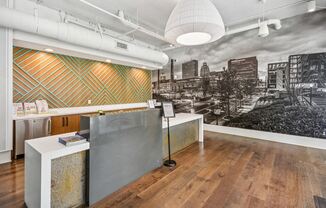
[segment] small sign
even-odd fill
[[[154,100],[148,100],[148,106],[150,109],[154,109],[155,108],[155,104]]]
[[[175,114],[172,102],[162,102],[163,114],[165,118],[171,118],[175,117]]]

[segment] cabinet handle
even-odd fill
[[[66,126],[65,125],[65,120],[63,116],[62,118],[62,127]]]
[[[48,121],[48,135],[51,135],[52,131],[52,124],[51,117]]]
[[[68,123],[68,117],[66,117],[66,126],[70,125]]]

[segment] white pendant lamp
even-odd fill
[[[165,30],[165,38],[171,42],[182,45],[199,45],[215,41],[225,35],[225,27],[221,16],[213,3],[209,0],[180,0],[170,15]]]

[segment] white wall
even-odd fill
[[[12,49],[13,51],[12,38],[12,30],[5,29],[0,27],[0,163],[9,162],[10,160],[10,156],[12,148],[12,65],[13,61],[12,58],[13,54]],[[5,6],[12,7],[12,0],[0,0],[0,5]]]

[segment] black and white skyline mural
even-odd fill
[[[270,27],[270,36],[263,38],[257,37],[258,30],[253,30],[224,37],[216,42],[200,46],[178,48],[167,52],[170,58],[175,60],[172,77],[170,64],[165,69],[152,73],[153,91],[153,97],[159,101],[172,100],[175,104],[177,112],[189,112],[203,114],[205,123],[280,133],[326,139],[326,20],[326,10],[282,20],[282,29],[276,31]]]

